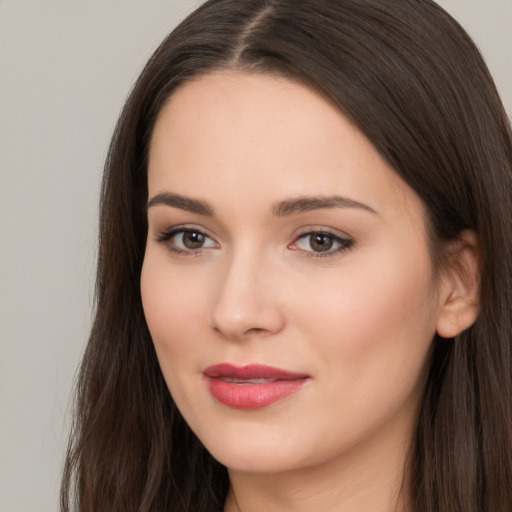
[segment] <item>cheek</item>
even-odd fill
[[[354,265],[348,264],[342,271],[332,274],[329,280],[317,281],[314,294],[308,294],[307,300],[298,305],[298,310],[304,313],[295,315],[301,321],[300,330],[309,332],[315,346],[324,375],[329,379],[338,381],[348,400],[355,402],[374,398],[389,387],[388,397],[398,393],[408,394],[420,381],[431,343],[435,333],[435,306],[428,255],[422,253],[405,258],[399,258],[391,251],[388,257],[384,254],[374,261],[359,258]]]
[[[151,253],[145,259],[141,276],[141,294],[146,320],[153,342],[162,373],[168,388],[183,415],[189,418],[194,416],[193,411],[204,406],[205,396],[202,392],[201,365],[201,350],[198,346],[204,338],[204,328],[201,334],[201,321],[204,317],[204,294],[198,293],[201,288],[201,282],[195,282],[192,274],[177,270]],[[202,286],[204,292],[204,282]]]
[[[185,273],[173,271],[169,264],[149,255],[144,262],[141,278],[141,293],[145,317],[150,331],[164,376],[168,382],[186,363],[188,357],[198,350],[190,340],[201,340],[200,327],[205,306],[204,299],[204,294],[198,293],[198,287],[201,283],[194,283],[192,276],[188,275],[186,281],[179,278]]]

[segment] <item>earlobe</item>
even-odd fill
[[[441,278],[440,297],[440,306],[436,326],[437,334],[444,338],[453,338],[469,328],[475,321],[479,312],[480,282],[480,254],[477,236],[473,231],[465,230],[460,235],[452,244],[450,248],[449,262]]]

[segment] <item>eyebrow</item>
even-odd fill
[[[282,201],[275,204],[272,211],[274,215],[280,217],[307,212],[319,209],[350,208],[362,209],[376,215],[380,215],[373,208],[363,203],[341,196],[336,195],[332,196],[308,196]]]
[[[277,217],[283,217],[295,214],[304,213],[320,209],[347,208],[352,208],[361,209],[376,215],[379,215],[376,210],[365,204],[342,196],[336,195],[334,196],[305,196],[282,201],[275,203],[272,209],[272,214]],[[180,209],[194,213],[210,217],[214,216],[214,209],[207,202],[168,192],[162,192],[157,194],[148,201],[147,208],[149,208],[160,205],[164,205]]]
[[[194,213],[207,216],[213,216],[214,212],[213,208],[205,202],[200,200],[194,199],[173,193],[165,192],[157,194],[148,201],[147,208],[149,208],[160,205],[164,205],[180,209]]]

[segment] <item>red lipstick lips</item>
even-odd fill
[[[223,404],[231,408],[251,410],[265,407],[294,393],[300,389],[309,377],[308,375],[294,373],[263,365],[250,365],[239,367],[224,363],[211,366],[205,369],[203,373],[206,377],[209,390],[213,397]]]

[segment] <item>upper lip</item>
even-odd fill
[[[291,380],[304,379],[310,376],[306,374],[293,372],[265,365],[253,364],[241,366],[237,366],[227,363],[222,363],[207,367],[203,372],[206,377],[213,378],[229,378],[242,380],[261,379],[284,380]]]

